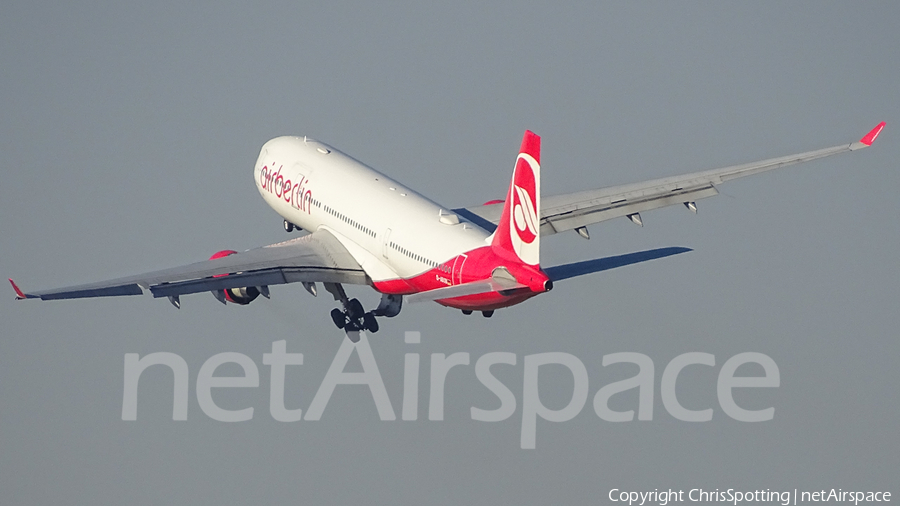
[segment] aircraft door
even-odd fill
[[[467,259],[467,254],[462,254],[455,258],[452,273],[452,278],[451,280],[454,285],[462,283],[462,274],[464,265]]]
[[[387,259],[388,257],[389,259],[390,243],[391,229],[389,228],[384,231],[383,237],[383,257]]]

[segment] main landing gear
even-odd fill
[[[483,309],[482,314],[485,318],[490,318],[494,315],[494,310],[484,310]],[[468,310],[465,309],[461,310],[464,315],[471,315],[473,312],[473,310]]]
[[[285,219],[284,222],[284,230],[289,233],[295,230],[300,231],[303,229],[301,227],[297,226]]]
[[[354,298],[348,301],[343,311],[338,308],[334,308],[331,312],[331,316],[336,326],[348,332],[364,330],[374,333],[379,330],[379,326],[374,314],[371,312],[365,312],[359,300]]]
[[[382,299],[378,307],[374,310],[366,312],[358,299],[349,299],[340,283],[324,283],[326,290],[333,295],[335,300],[341,302],[343,309],[337,307],[331,311],[331,316],[334,323],[339,329],[344,329],[351,341],[355,343],[359,341],[359,331],[364,330],[375,334],[380,328],[375,316],[393,317],[400,313],[402,302],[402,296],[383,294]]]

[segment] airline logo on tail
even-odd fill
[[[530,155],[522,153],[517,159],[516,176],[513,185],[515,191],[513,195],[513,219],[510,224],[511,228],[514,224],[515,229],[511,233],[515,232],[523,243],[531,244],[539,233],[539,219],[537,215],[537,210],[535,174],[539,169],[539,164]],[[527,166],[523,162],[527,162]]]
[[[511,253],[523,263],[534,266],[539,265],[540,221],[540,137],[530,131],[526,131],[516,163],[513,176],[500,222],[492,243],[494,247],[506,253]]]

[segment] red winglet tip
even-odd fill
[[[883,121],[880,123],[860,140],[859,142],[868,146],[871,146],[881,132],[887,123]]]
[[[19,300],[27,298],[26,296],[11,278],[8,278],[9,281],[14,289],[16,293],[16,299]]]

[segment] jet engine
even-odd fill
[[[268,286],[261,287],[241,287],[219,290],[214,290],[211,292],[215,298],[224,304],[229,302],[241,305],[246,305],[253,301],[261,294],[268,298]],[[210,260],[221,258],[238,253],[233,250],[223,250],[211,255]],[[229,274],[220,274],[213,277],[219,277],[226,276]]]

